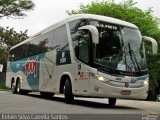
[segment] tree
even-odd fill
[[[147,8],[149,9],[145,11],[143,11],[135,6],[137,3],[132,0],[128,0],[122,3],[114,3],[114,0],[110,1],[112,2],[108,1],[97,2],[92,2],[89,4],[85,5],[81,4],[79,10],[75,10],[67,11],[67,12],[69,15],[74,14],[86,13],[91,14],[95,14],[107,16],[116,18],[130,22],[138,26],[143,36],[144,35],[150,36],[154,38],[160,43],[160,19],[152,16],[152,12],[153,12],[151,8]]]
[[[22,41],[28,38],[27,34],[27,30],[23,32],[21,30],[19,33],[14,30],[14,28],[5,27],[7,28],[0,27],[0,63],[3,63],[4,67],[4,72],[6,69],[6,63],[8,56],[8,52],[9,48]],[[32,0],[0,0],[0,19],[4,18],[2,17],[14,18],[12,19],[19,18],[23,18],[21,17],[26,16],[26,11],[29,11],[33,9],[34,7],[34,2],[33,4]]]
[[[109,1],[110,0],[106,1],[98,2],[96,1],[86,5],[81,4],[79,10],[75,10],[67,11],[67,12],[69,15],[74,14],[89,13],[87,14],[95,14],[113,17],[116,18],[130,22],[138,26],[142,34],[143,35],[150,36],[156,39],[160,48],[160,18],[155,17],[152,15],[153,11],[152,8],[148,8],[148,10],[144,11],[140,9],[135,6],[137,3],[132,0],[128,0],[124,2],[118,4],[113,1],[115,0]],[[156,94],[158,94],[158,89],[160,94],[160,69],[159,71],[160,63],[160,55],[154,56],[150,54],[147,54],[148,64],[149,71],[150,75],[150,93],[148,98],[151,100],[155,100],[156,98]],[[151,50],[151,45],[147,44],[146,45],[147,51],[150,50]],[[159,53],[160,53],[160,49],[159,49]]]
[[[3,64],[3,71],[6,71],[6,61],[8,57],[8,50],[4,48],[0,48],[0,64]]]
[[[22,17],[26,15],[25,12],[33,9],[34,7],[34,3],[30,0],[0,0],[0,19],[4,18],[2,17],[17,18]],[[0,27],[0,47],[6,47],[4,48],[8,47],[7,48],[12,46],[26,39],[27,37],[28,39],[27,33],[26,35],[27,30],[23,32],[21,30],[20,33],[17,32],[13,29],[15,28],[11,28],[7,27],[7,28]]]
[[[3,48],[9,48],[18,43],[28,38],[27,33],[26,35],[27,31],[27,30],[23,32],[21,30],[20,33],[18,33],[12,28],[7,27],[5,28],[0,27],[0,47]]]
[[[0,0],[0,18],[7,16],[8,17],[18,17],[22,16],[21,17],[26,15],[25,12],[26,11],[32,10],[34,6],[34,3],[30,0]]]

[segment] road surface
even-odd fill
[[[116,120],[133,120],[159,120],[160,118],[160,102],[136,101],[138,100],[124,100],[118,99],[116,105],[117,106],[112,107],[108,105],[108,99],[90,98],[75,98],[74,104],[65,104],[63,95],[55,95],[54,97],[50,98],[44,98],[39,95],[40,94],[34,93],[27,95],[21,95],[13,94],[9,91],[0,91],[0,115],[1,113],[0,119],[7,119],[8,116],[4,116],[7,114],[37,114],[41,114],[46,115],[44,114],[54,115],[58,114],[59,115],[63,115],[59,118],[68,119],[72,118],[81,119],[96,120],[96,118],[102,119],[106,119],[107,118],[112,120],[113,118]],[[25,116],[22,116],[23,119],[26,119]],[[53,117],[57,119],[57,116]],[[51,116],[49,116],[50,118],[51,120]]]

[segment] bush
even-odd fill
[[[152,55],[148,54],[147,57],[147,61],[149,72],[149,76],[150,74],[149,79],[149,93],[147,99],[148,100],[155,100],[157,99],[157,95],[160,94],[160,54],[156,55]]]
[[[7,89],[5,85],[5,83],[0,81],[0,89]]]

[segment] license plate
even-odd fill
[[[131,91],[127,90],[122,90],[121,93],[121,95],[131,95]]]

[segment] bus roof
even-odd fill
[[[86,14],[74,14],[76,15],[71,15],[67,18],[61,21],[50,26],[34,35],[20,43],[12,47],[11,48],[10,50],[15,48],[27,42],[28,42],[33,39],[40,35],[42,35],[47,32],[51,31],[51,30],[56,28],[68,22],[69,22],[80,19],[93,19],[98,20],[105,21],[109,23],[120,25],[133,28],[137,29],[139,28],[135,25],[131,23],[118,19],[110,17],[102,16],[102,15]]]
[[[74,14],[76,15],[72,15],[68,18],[68,22],[78,19],[84,19],[82,18],[86,19],[84,18],[89,19],[93,19],[97,20],[106,21],[106,22],[115,24],[129,27],[137,29],[139,28],[135,25],[131,23],[118,19],[111,17],[104,16],[100,15],[88,14]]]

